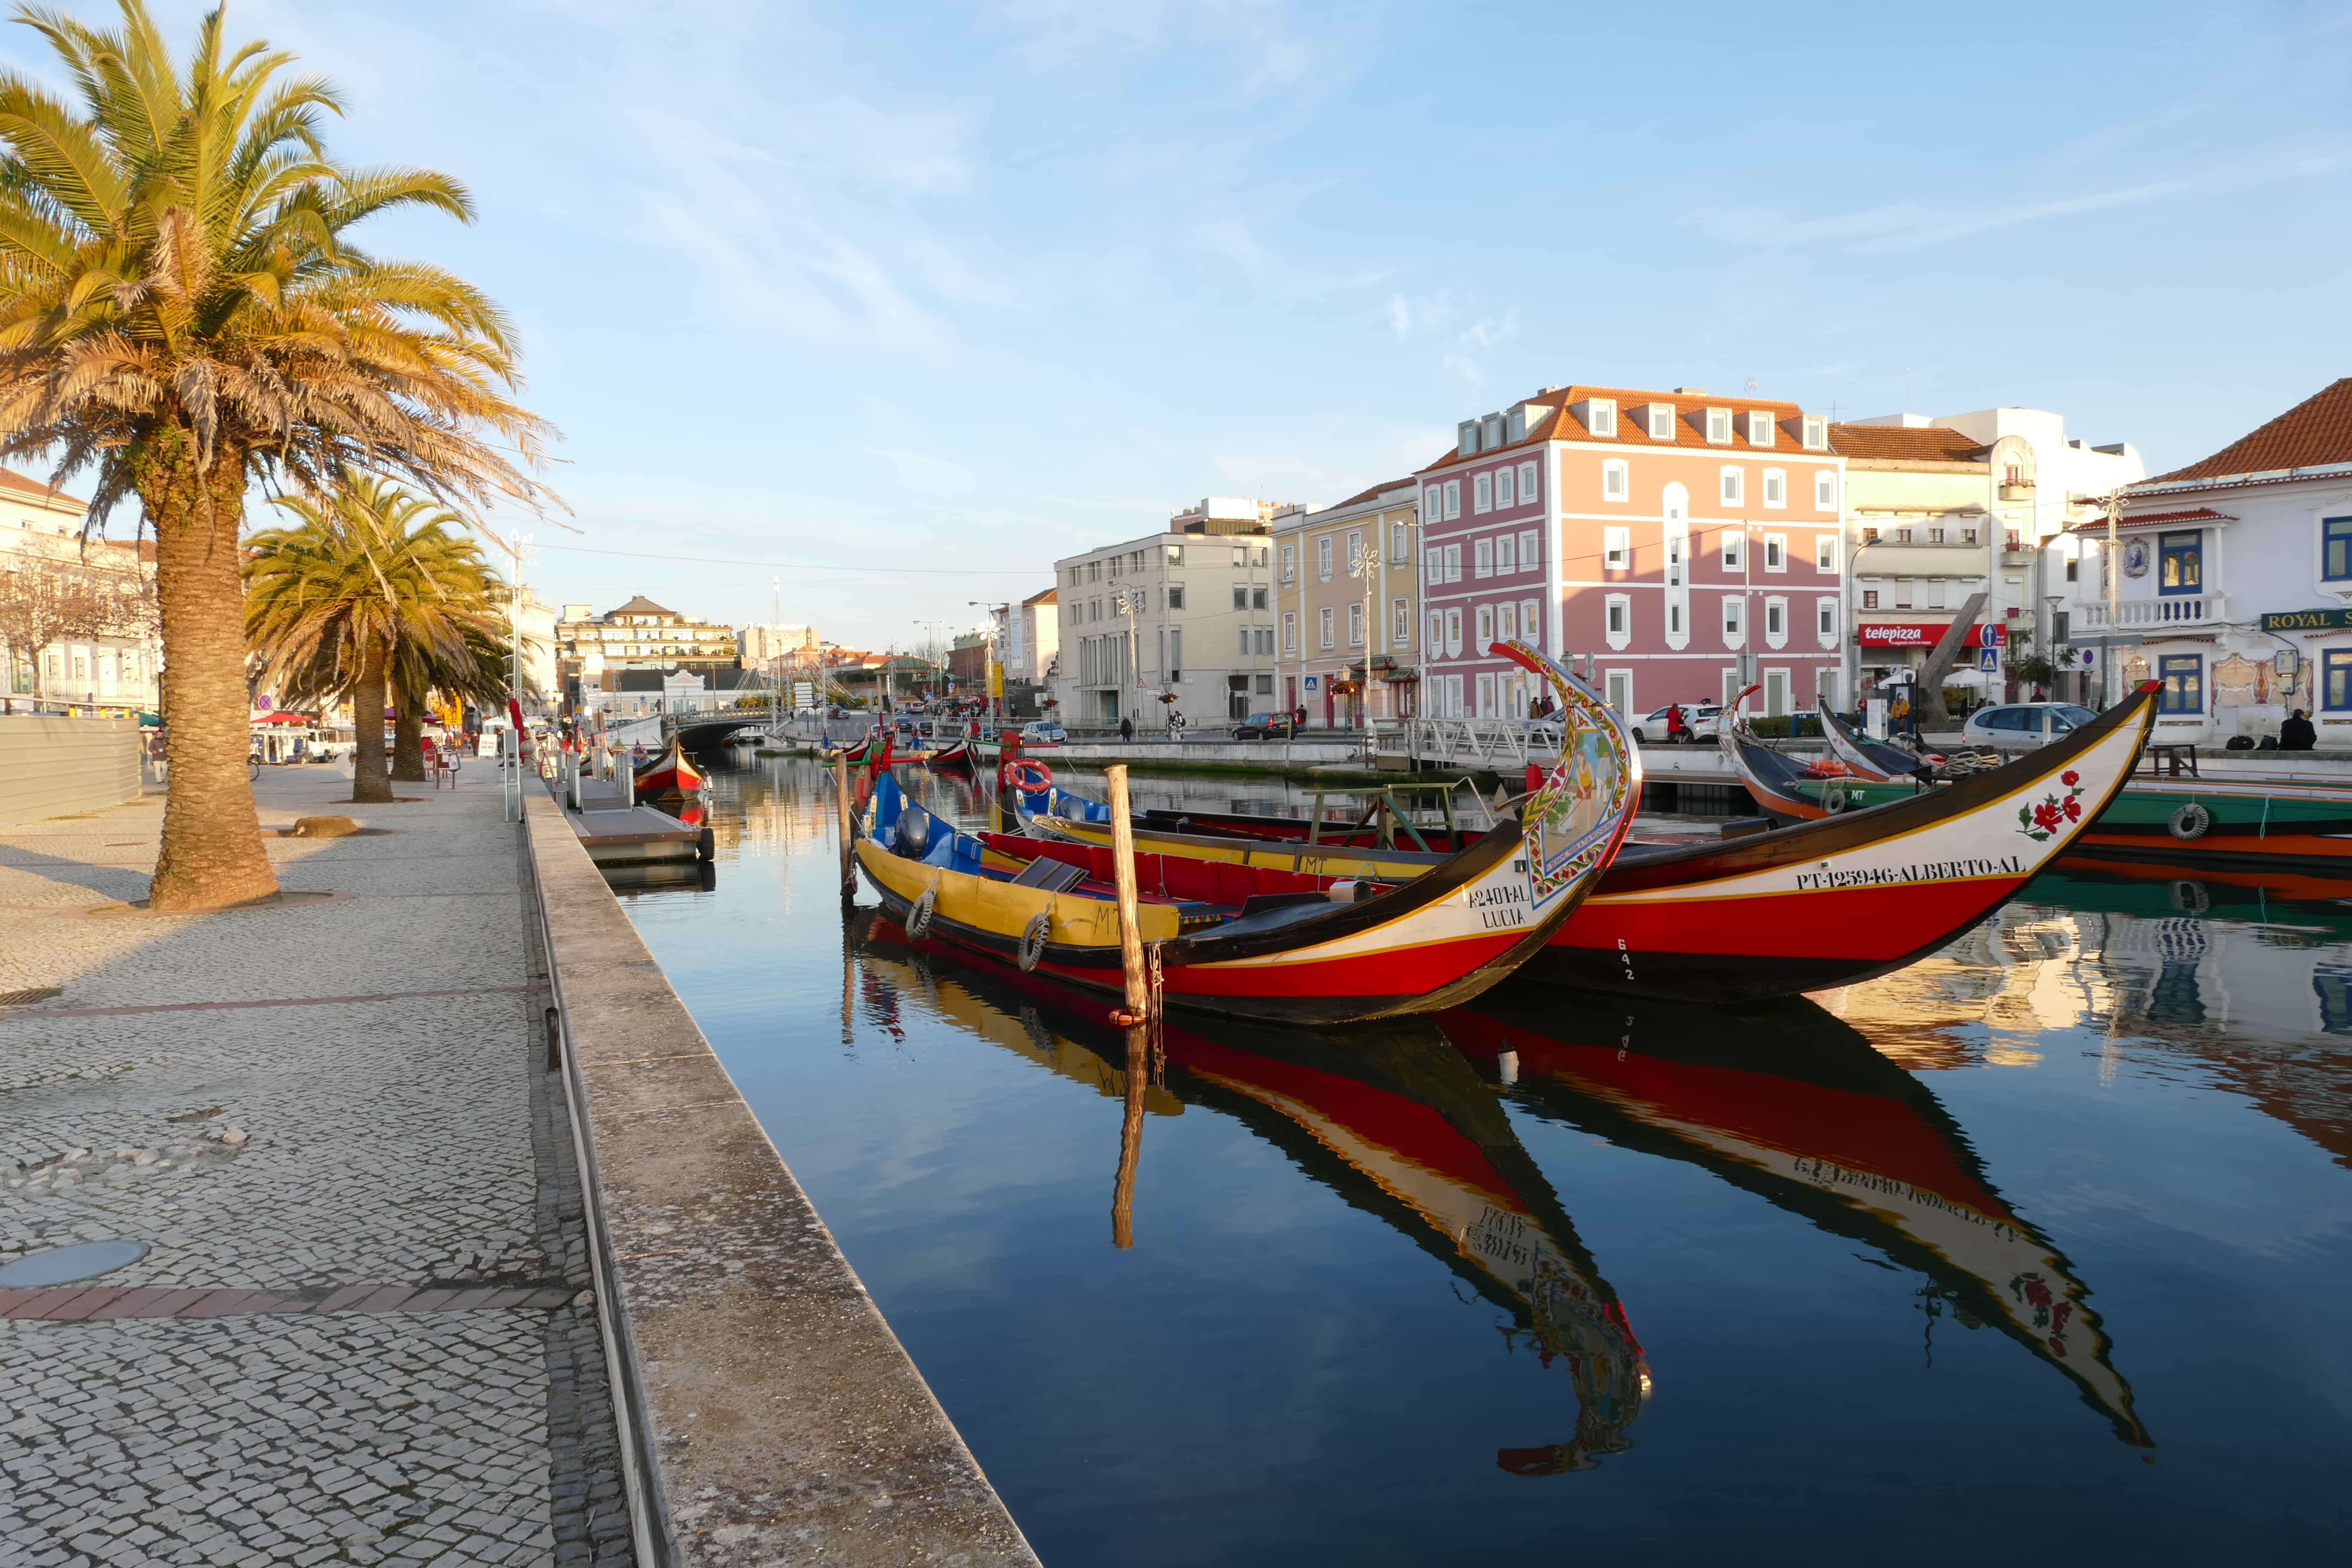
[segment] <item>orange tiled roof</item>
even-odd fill
[[[1576,384],[1553,389],[1525,400],[1531,405],[1528,432],[1523,439],[1492,450],[1501,451],[1553,440],[1609,440],[1629,447],[1668,447],[1689,450],[1803,452],[1801,432],[1789,427],[1805,412],[1795,403],[1742,395],[1692,395],[1650,390]],[[1569,410],[1571,405],[1590,399],[1614,400],[1617,409],[1614,437],[1595,437]],[[1677,439],[1670,442],[1651,440],[1645,421],[1632,416],[1634,407],[1659,403],[1673,405],[1676,411]],[[1727,445],[1706,442],[1703,426],[1705,409],[1727,407],[1733,411],[1734,439]],[[1772,447],[1754,447],[1748,439],[1745,415],[1752,411],[1771,415],[1777,428]],[[1424,473],[1491,457],[1491,450],[1465,458],[1451,448],[1419,472]],[[1551,410],[1541,418],[1536,417],[1538,406]]]
[[[1394,490],[1410,487],[1413,483],[1411,475],[1395,480],[1385,481],[1369,488],[1333,505],[1332,510],[1368,500]]]
[[[1057,604],[1057,588],[1049,588],[1023,601],[1024,605],[1051,605]]]
[[[1830,426],[1831,448],[1841,456],[1864,459],[1955,462],[1986,461],[1989,447],[1958,431],[1944,426],[1910,427],[1839,423]]]
[[[79,510],[86,510],[86,504],[79,499],[51,486],[46,485],[8,469],[0,468],[0,489],[55,502],[61,502]]]
[[[2196,508],[2124,516],[2117,521],[2120,530],[2153,527],[2164,527],[2190,522],[2201,524],[2215,521],[2237,521],[2235,515],[2223,513],[2210,508]],[[2095,536],[2104,533],[2106,524],[2104,515],[2070,525],[2069,532]]]
[[[2151,485],[2200,479],[2276,473],[2283,470],[2352,462],[2352,377],[2342,378],[2233,443],[2204,459],[2143,482]]]

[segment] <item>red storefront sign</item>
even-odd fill
[[[1857,626],[1857,643],[1863,647],[1932,648],[1948,629],[1948,624],[1903,622],[1863,622]],[[1998,623],[1979,623],[1971,626],[1963,645],[1966,648],[2005,646],[2005,626]]]

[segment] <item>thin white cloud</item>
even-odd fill
[[[2352,164],[2352,150],[2335,149],[2287,155],[2265,154],[2245,158],[2194,174],[2040,200],[1973,205],[1904,201],[1816,218],[1795,217],[1778,210],[1750,207],[1727,214],[1709,225],[1723,237],[1745,244],[1784,246],[1842,245],[1868,249],[1898,249],[1931,247],[2022,225],[2334,174]]]

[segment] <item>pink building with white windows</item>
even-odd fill
[[[1791,404],[1681,388],[1669,392],[1569,385],[1550,388],[1505,411],[1461,423],[1456,448],[1421,472],[1423,616],[1428,651],[1423,710],[1432,716],[1524,717],[1533,687],[1524,671],[1486,652],[1490,641],[1517,636],[1561,657],[1596,656],[1597,683],[1621,712],[1635,718],[1668,702],[1721,701],[1739,690],[1743,654],[1765,689],[1751,711],[1778,715],[1811,707],[1817,691],[1843,705],[1843,460],[1830,449],[1827,421]]]

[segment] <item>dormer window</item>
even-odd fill
[[[1586,422],[1591,434],[1596,437],[1614,438],[1616,432],[1616,406],[1613,400],[1594,399],[1589,402]]]
[[[1657,441],[1674,441],[1675,435],[1675,411],[1671,405],[1653,404],[1648,410],[1648,433],[1650,439]]]
[[[1774,445],[1774,426],[1771,416],[1766,413],[1751,411],[1748,416],[1748,439],[1750,447],[1769,447]]]
[[[1826,419],[1817,416],[1805,416],[1802,421],[1802,445],[1809,450],[1824,450],[1827,447]]]
[[[1729,445],[1733,439],[1732,410],[1721,408],[1711,408],[1706,411],[1706,437],[1710,444]]]

